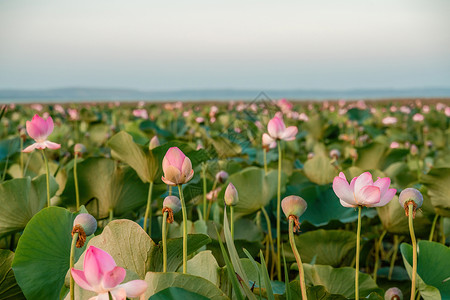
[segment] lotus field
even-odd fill
[[[424,299],[429,300],[450,299],[450,152],[450,102],[433,100],[300,102],[275,101],[196,103],[120,103],[3,105],[0,118],[0,299],[287,299]]]

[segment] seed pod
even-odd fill
[[[415,204],[416,208],[420,208],[422,206],[423,202],[423,197],[419,190],[418,190],[414,188],[406,188],[400,193],[399,198],[399,202],[402,207],[406,207],[408,202],[413,201]]]
[[[281,202],[281,206],[283,211],[287,218],[292,215],[298,218],[299,217],[305,212],[307,208],[307,204],[305,200],[298,196],[292,195],[284,198]]]
[[[96,231],[97,227],[97,222],[95,218],[91,215],[87,213],[82,213],[78,215],[77,215],[75,219],[73,224],[74,226],[79,225],[81,225],[83,229],[87,236],[91,235]]]
[[[386,300],[403,300],[403,295],[401,291],[401,290],[396,287],[391,287],[393,288],[389,288],[385,293],[384,298]]]
[[[164,199],[163,203],[163,207],[166,207],[171,209],[174,214],[180,211],[181,209],[181,202],[179,198],[175,196],[168,196]]]

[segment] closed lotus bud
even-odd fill
[[[229,175],[228,174],[228,173],[224,171],[221,171],[216,174],[216,179],[219,183],[223,183],[227,180]]]
[[[341,154],[340,151],[336,149],[332,149],[329,153],[330,157],[336,159],[338,159],[339,158]]]
[[[283,211],[287,218],[292,215],[298,218],[299,217],[305,212],[307,208],[307,204],[305,200],[298,196],[292,195],[284,198],[281,202],[281,206]]]
[[[78,215],[77,215],[74,221],[73,226],[80,225],[83,229],[85,233],[87,236],[91,235],[96,231],[97,227],[97,222],[95,218],[91,215],[87,213],[82,213]]]
[[[159,140],[156,135],[150,140],[149,147],[150,151],[151,150],[159,146],[160,146],[160,144]]]
[[[396,287],[391,287],[393,288],[389,288],[385,293],[384,298],[386,300],[403,300],[403,295],[401,291],[401,290]]]
[[[174,214],[179,212],[181,209],[181,202],[179,198],[175,196],[168,196],[164,199],[163,203],[163,207],[166,207],[171,209]]]
[[[161,180],[168,185],[173,186],[180,185],[186,183],[191,180],[194,174],[194,170],[192,169],[192,165],[190,160],[179,148],[175,147],[170,147],[163,158],[162,167],[164,175]]]
[[[413,144],[412,146],[411,144],[410,151],[411,155],[414,156],[418,155],[418,148],[417,146]]]
[[[308,160],[313,158],[315,155],[313,152],[309,152],[307,156],[307,158]]]
[[[423,197],[419,190],[418,190],[414,188],[406,188],[400,193],[399,198],[399,202],[402,207],[404,207],[408,202],[412,201],[416,204],[416,208],[420,208],[422,206],[423,202]]]
[[[232,183],[229,183],[226,189],[225,193],[224,198],[226,205],[230,206],[234,206],[237,205],[238,201],[238,193],[236,189]]]
[[[85,153],[87,149],[86,148],[83,144],[79,143],[77,143],[76,145],[75,143],[74,149],[74,153],[79,156],[80,156]]]

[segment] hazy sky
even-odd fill
[[[317,88],[366,88],[391,87],[396,88],[450,86],[450,0],[363,0],[269,1],[196,1],[157,1],[141,0],[125,1],[103,0],[0,0],[0,89],[14,88],[105,87],[149,89],[245,88],[254,89]]]

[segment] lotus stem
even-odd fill
[[[69,270],[70,278],[70,300],[74,300],[74,280],[71,274],[70,270],[74,267],[75,253],[75,247],[78,239],[79,233],[77,232],[76,231],[73,235],[72,240],[70,254],[70,266]]]
[[[373,274],[373,278],[376,283],[377,277],[377,273],[379,261],[379,257],[382,246],[382,241],[387,232],[388,231],[384,230],[381,235],[379,239],[376,244],[375,253],[375,261]]]
[[[23,148],[23,140],[24,139],[20,138],[20,168],[22,176],[23,178],[24,176],[24,159],[22,150]]]
[[[143,228],[146,233],[147,231],[150,236],[151,234],[151,224],[152,212],[151,208],[152,196],[153,182],[151,181],[149,185],[149,189],[148,194],[147,204],[145,213],[144,218]],[[150,220],[148,223],[148,232],[147,229],[147,222],[149,218]]]
[[[172,194],[172,186],[169,186],[169,196],[173,195]]]
[[[164,273],[167,272],[167,235],[166,231],[167,221],[167,216],[168,214],[166,210],[163,215],[162,228],[162,235],[163,253],[163,271]]]
[[[278,280],[282,282],[281,267],[281,254],[280,250],[281,246],[281,191],[281,174],[282,160],[281,141],[278,141],[278,166],[277,193],[277,270]]]
[[[46,179],[47,197],[47,206],[50,207],[50,195],[49,178],[49,169],[48,160],[45,154],[45,150],[43,148],[42,153],[42,154],[44,161],[44,162],[46,169]]]
[[[80,202],[79,199],[79,190],[77,172],[77,159],[78,155],[79,154],[75,153],[73,170],[74,178],[75,191],[76,201],[76,211],[79,211]]]
[[[212,200],[208,201],[206,216],[207,217],[204,217],[205,222],[209,219],[210,211],[211,211],[212,203],[214,200],[215,199],[210,199]],[[213,184],[212,190],[213,192],[216,188],[217,184],[217,180],[215,180]]]
[[[299,270],[299,275],[300,285],[302,297],[303,300],[307,300],[306,287],[305,282],[304,271],[300,255],[295,244],[294,237],[294,220],[296,217],[291,215],[290,217],[289,215],[289,236],[290,244],[296,260]],[[280,250],[277,252],[280,253]]]
[[[271,224],[270,219],[264,207],[262,207],[261,210],[263,213],[266,221],[267,227],[268,237],[269,245],[266,255],[268,257],[269,248],[271,248],[272,258],[272,263],[275,259],[275,254],[273,241],[271,229]],[[267,264],[268,266],[269,259],[267,258]],[[271,279],[273,279],[272,277]]]
[[[445,217],[441,216],[440,221],[440,225],[441,239],[441,243],[445,245],[446,241],[445,231],[444,230],[444,218]]]
[[[392,254],[390,266],[388,276],[388,280],[391,280],[392,274],[395,264],[395,263],[397,256],[398,251],[399,241],[398,235],[394,235],[394,239],[393,252]]]
[[[108,223],[112,221],[113,219],[113,208],[110,208],[109,211],[109,219]]]
[[[267,175],[268,170],[267,167],[267,152],[266,148],[263,148],[263,152],[264,166],[265,175]]]
[[[358,206],[358,218],[357,233],[356,250],[356,254],[355,265],[356,263],[355,272],[355,299],[359,299],[359,264],[360,258],[359,260],[360,254],[360,245],[361,225],[361,216],[362,206]]]
[[[412,244],[413,250],[413,262],[411,280],[412,280],[411,291],[411,295],[410,299],[413,300],[415,299],[415,284],[416,280],[417,262],[417,244],[414,232],[413,221],[413,217],[414,203],[412,200],[408,205],[408,213],[409,229],[411,237]]]
[[[185,203],[184,199],[181,185],[178,185],[178,187],[180,198],[182,208],[183,224],[183,274],[187,273],[187,216]]]
[[[440,215],[436,214],[433,220],[431,229],[429,237],[429,241],[431,242],[433,240],[435,228],[437,220],[439,216]]]
[[[203,188],[203,218],[207,217],[206,216],[207,210],[207,200],[206,196],[207,192],[206,170],[207,168],[205,163],[203,163],[202,166],[202,170]]]

